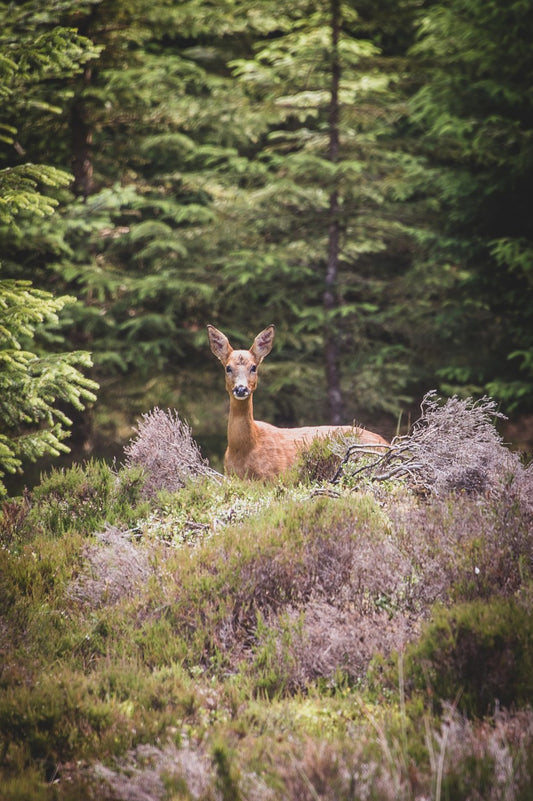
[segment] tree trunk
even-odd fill
[[[325,367],[327,387],[329,422],[334,425],[341,424],[343,415],[343,406],[340,382],[339,355],[338,339],[333,315],[339,304],[337,287],[338,277],[340,225],[339,220],[339,191],[335,186],[330,194],[329,205],[328,256],[323,299],[325,314]],[[339,120],[340,116],[339,97],[339,88],[341,71],[338,47],[341,21],[340,0],[331,0],[331,43],[332,47],[329,122],[329,147],[328,158],[335,163],[339,160]]]
[[[74,193],[85,198],[91,194],[93,187],[92,142],[92,131],[87,121],[87,117],[82,94],[74,100],[71,112],[72,152],[72,169],[74,177],[73,188]],[[87,67],[84,72],[83,80],[84,86],[90,83],[92,72],[91,68]]]

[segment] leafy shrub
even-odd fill
[[[143,506],[142,495],[143,479],[142,472],[137,468],[126,469],[117,474],[111,466],[101,460],[92,460],[83,465],[74,465],[68,469],[52,470],[32,492],[27,501],[31,508],[26,520],[27,528],[46,533],[50,536],[60,536],[69,530],[87,534],[97,531],[106,522],[131,522],[147,511],[147,506]]]
[[[215,474],[201,454],[186,422],[180,420],[178,413],[170,411],[165,412],[156,407],[151,412],[144,414],[136,429],[137,435],[124,449],[127,467],[140,466],[145,474],[144,492],[147,497],[151,497],[161,490],[174,491],[183,487],[190,478]]]
[[[406,674],[415,687],[429,690],[436,700],[456,700],[459,708],[472,715],[483,716],[492,712],[497,705],[512,707],[529,705],[533,698],[533,617],[530,609],[520,605],[513,599],[495,599],[487,602],[477,601],[437,611],[418,642],[408,648],[406,659]]]

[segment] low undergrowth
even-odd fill
[[[533,620],[531,472],[518,465],[491,492],[456,491],[422,497],[405,482],[327,484],[320,449],[313,449],[290,479],[268,485],[222,479],[190,463],[181,488],[173,488],[138,463],[115,469],[98,461],[49,474],[33,492],[5,502],[0,519],[0,784],[5,801],[43,799],[292,799],[296,800],[499,799],[526,801],[533,777]]]

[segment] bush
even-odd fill
[[[132,542],[131,532],[125,532],[116,527],[108,526],[96,536],[97,543],[87,546],[84,550],[86,564],[69,586],[68,593],[69,598],[77,603],[95,610],[103,605],[107,607],[135,594],[153,573],[150,563],[151,554],[149,548],[141,548]]]
[[[137,467],[117,473],[111,466],[101,460],[92,460],[83,465],[74,465],[69,469],[52,470],[31,493],[27,500],[31,509],[26,520],[26,528],[58,537],[70,530],[90,535],[106,523],[134,521],[149,509],[141,498],[144,479],[141,471]]]
[[[362,577],[352,570],[361,539],[377,539],[381,513],[371,497],[334,501],[323,497],[304,502],[287,500],[274,504],[260,516],[250,519],[238,527],[228,527],[216,537],[204,541],[194,552],[175,555],[179,563],[175,579],[161,587],[153,602],[158,611],[155,617],[147,610],[143,641],[148,650],[144,652],[144,659],[162,659],[169,651],[168,637],[174,629],[188,642],[184,656],[192,664],[210,664],[210,660],[221,656],[235,667],[257,642],[258,615],[270,622],[270,615],[281,615],[289,608],[299,608],[315,597],[347,604],[351,596],[343,591],[343,584],[348,584],[359,599],[368,592],[368,587],[361,589]],[[168,633],[165,639],[155,633],[156,628],[162,628]],[[163,652],[151,650],[158,644],[165,643]]]
[[[518,500],[512,491],[492,498],[461,495],[450,498],[432,498],[422,503],[415,503],[408,498],[390,498],[386,504],[396,544],[412,563],[412,578],[407,588],[413,607],[428,607],[437,601],[461,601],[489,598],[494,595],[512,595],[533,577],[533,540],[531,536],[532,521],[528,507]]]
[[[153,497],[159,490],[175,491],[183,487],[190,479],[200,476],[212,476],[216,475],[202,456],[186,422],[180,420],[178,413],[170,411],[165,412],[156,407],[151,412],[144,414],[136,429],[137,435],[124,449],[127,467],[140,466],[145,474],[144,493],[147,497]]]
[[[305,449],[299,455],[295,470],[297,480],[304,482],[326,482],[331,480],[336,473],[340,465],[341,459],[339,455],[333,452],[333,446],[334,440],[327,439],[316,439]]]
[[[506,707],[522,707],[530,705],[533,699],[533,619],[531,609],[520,605],[513,599],[498,599],[487,602],[476,601],[437,611],[432,621],[426,628],[419,641],[408,648],[405,663],[406,676],[415,688],[428,691],[438,704],[444,701],[457,702],[458,708],[471,715],[482,717],[493,712],[499,705]]]
[[[506,448],[494,425],[495,420],[504,416],[497,411],[496,402],[485,397],[475,402],[472,398],[461,399],[454,396],[443,402],[432,392],[428,392],[422,401],[420,418],[416,421],[408,435],[394,438],[389,448],[367,462],[360,463],[361,452],[369,453],[367,447],[355,444],[347,448],[337,445],[334,450],[344,458],[338,475],[356,482],[362,478],[373,481],[403,479],[411,486],[427,494],[445,498],[448,494],[488,495],[495,496],[507,491],[513,482],[529,484],[529,491],[533,491],[533,473],[525,474],[518,456]]]
[[[85,466],[77,465],[67,469],[52,470],[32,492],[32,513],[31,518],[37,522],[41,529],[56,536],[60,536],[68,530],[86,531],[91,534],[106,517],[117,476],[108,465],[100,461],[90,461]]]

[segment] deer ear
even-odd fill
[[[255,339],[250,351],[259,363],[269,354],[272,348],[275,330],[274,325],[270,325],[258,334]]]
[[[208,334],[211,350],[216,357],[224,364],[225,364],[233,349],[230,344],[228,338],[220,331],[211,325],[207,325]]]

